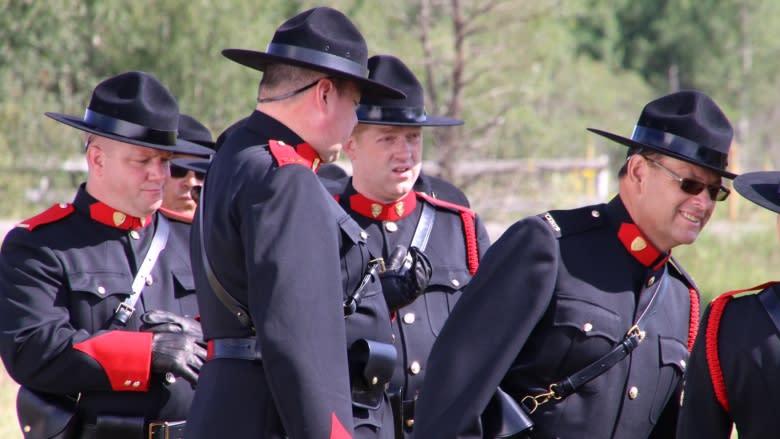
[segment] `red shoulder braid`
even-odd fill
[[[59,203],[42,212],[37,215],[30,218],[19,223],[16,227],[24,228],[32,232],[36,227],[58,221],[70,215],[74,210],[73,204],[68,203]]]
[[[724,410],[728,413],[730,409],[725,385],[725,381],[722,369],[719,360],[718,335],[721,319],[727,304],[738,294],[757,290],[761,291],[778,282],[768,282],[750,288],[726,292],[714,299],[711,304],[710,314],[706,323],[705,342],[705,347],[707,363],[713,388],[716,398]]]
[[[466,256],[470,274],[473,276],[477,271],[479,264],[479,256],[475,222],[476,216],[475,212],[467,207],[435,198],[420,192],[416,192],[417,196],[423,200],[435,206],[447,209],[459,214],[462,220],[467,254]]]

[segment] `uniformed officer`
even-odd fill
[[[372,258],[365,245],[365,234],[331,198],[314,174],[320,163],[333,161],[356,124],[355,108],[362,93],[403,97],[402,93],[367,78],[367,46],[360,32],[346,16],[332,8],[318,7],[299,14],[279,26],[265,52],[227,48],[222,54],[234,61],[263,72],[255,112],[231,128],[220,144],[207,174],[193,228],[192,253],[204,334],[209,343],[210,358],[203,369],[187,426],[187,438],[241,437],[264,438],[386,438],[394,435],[384,393],[395,360],[389,314],[374,274],[367,269]]]
[[[674,246],[693,243],[711,216],[716,203],[730,194],[720,180],[736,176],[725,169],[733,132],[729,121],[711,99],[698,91],[681,91],[656,99],[645,106],[630,139],[593,128],[594,132],[629,147],[628,156],[619,174],[619,194],[607,203],[570,210],[552,211],[518,221],[488,250],[477,273],[446,323],[432,351],[417,413],[417,438],[482,437],[478,418],[498,384],[531,413],[535,438],[673,438],[682,376],[698,323],[698,291],[669,253]]]
[[[102,81],[94,90],[84,117],[47,113],[50,118],[88,133],[86,139],[87,181],[79,189],[72,203],[61,203],[21,223],[7,234],[0,251],[0,353],[10,375],[22,385],[18,400],[20,421],[26,438],[51,437],[67,427],[78,438],[136,438],[179,437],[206,352],[201,340],[200,325],[193,319],[198,313],[186,238],[168,232],[168,220],[157,214],[172,153],[205,154],[205,147],[176,139],[179,110],[175,99],[155,77],[145,72],[127,72]],[[76,412],[63,419],[54,417],[56,405]]]
[[[163,200],[160,212],[170,219],[187,224],[191,224],[197,204],[193,196],[193,188],[202,186],[208,164],[213,153],[215,143],[211,133],[206,126],[191,116],[182,113],[179,120],[178,131],[178,138],[209,148],[210,154],[204,155],[174,154],[170,166],[170,176],[164,185]]]
[[[741,439],[751,439],[776,437],[780,428],[780,419],[777,412],[780,383],[777,371],[780,367],[780,286],[774,281],[751,288],[728,292],[716,298],[706,309],[691,356],[685,380],[683,401],[677,431],[677,438],[730,438],[734,424]],[[780,171],[744,173],[735,179],[734,188],[745,198],[775,213],[780,213]],[[737,295],[753,291],[758,294]],[[780,233],[780,214],[777,218]]]
[[[397,437],[411,437],[415,420],[414,406],[426,372],[428,354],[451,309],[478,266],[480,256],[489,246],[488,235],[478,216],[467,207],[433,197],[429,178],[421,175],[423,140],[423,127],[441,127],[461,125],[463,120],[426,114],[423,87],[410,69],[398,58],[387,55],[378,55],[369,59],[370,78],[401,90],[407,95],[402,101],[369,96],[363,97],[357,109],[358,123],[344,149],[352,164],[353,174],[335,193],[341,205],[368,234],[368,244],[373,254],[381,255],[386,262],[400,245],[404,256],[408,252],[412,265],[423,254],[432,268],[432,275],[421,276],[405,288],[386,287],[384,292],[390,311],[394,313],[393,328],[399,354],[398,361],[390,386],[396,424]],[[413,266],[409,270],[422,269],[426,269]]]

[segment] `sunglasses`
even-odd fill
[[[657,161],[645,156],[642,156],[647,160],[662,170],[669,176],[677,181],[678,181],[680,189],[684,192],[691,195],[697,195],[703,191],[706,187],[709,197],[714,201],[723,201],[728,197],[731,191],[727,188],[721,185],[711,185],[692,179],[682,177],[678,175],[671,170],[661,164]]]
[[[172,178],[177,178],[177,179],[186,177],[190,169],[189,169],[172,164],[170,166],[170,174]],[[197,179],[202,180],[205,178],[205,173],[201,172],[193,171]]]

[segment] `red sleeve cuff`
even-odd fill
[[[97,361],[104,370],[114,391],[148,391],[151,372],[151,349],[153,333],[145,332],[110,331],[73,345],[74,349],[79,350]]]

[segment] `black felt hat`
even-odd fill
[[[179,115],[179,108],[175,98],[153,75],[143,72],[131,71],[106,79],[96,86],[83,118],[52,112],[45,112],[47,116],[72,127],[104,137],[140,146],[178,153],[205,155],[209,153],[208,149],[200,145],[177,138]]]
[[[224,56],[238,63],[262,71],[270,64],[283,64],[296,66],[327,73],[333,76],[348,79],[359,85],[364,95],[380,95],[398,98],[402,98],[404,94],[392,88],[368,78],[367,60],[368,56],[367,45],[363,36],[351,21],[342,13],[329,7],[317,7],[301,13],[284,22],[276,31],[265,52],[242,49],[226,49],[221,52]]]
[[[371,79],[388,85],[405,93],[406,99],[389,99],[373,96],[364,96],[357,108],[358,123],[367,124],[410,126],[444,126],[463,125],[463,120],[447,117],[428,115],[425,110],[424,93],[422,85],[411,70],[398,58],[388,55],[379,55],[369,58],[368,63]]]
[[[713,100],[702,92],[687,90],[673,93],[654,100],[645,106],[630,138],[588,127],[588,130],[614,141],[634,148],[649,149],[709,169],[726,178],[733,178],[737,175],[727,171],[728,152],[733,138],[733,129],[730,122]]]
[[[180,114],[178,126],[178,138],[191,142],[196,143],[200,145],[211,149],[210,154],[214,153],[215,142],[209,129],[199,121],[190,115],[184,114]]]
[[[780,213],[780,171],[762,171],[760,172],[751,172],[742,174],[736,177],[733,183],[734,188],[740,195],[758,205],[777,213]]]

